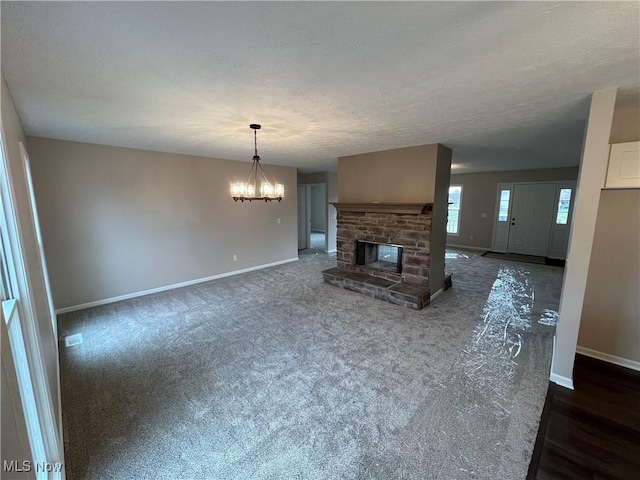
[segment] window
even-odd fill
[[[567,224],[571,198],[572,189],[568,188],[566,189],[561,189],[560,192],[557,212],[556,219],[556,224]]]
[[[504,222],[508,221],[509,206],[510,194],[510,190],[501,190],[500,197],[498,220],[500,222]]]
[[[453,235],[459,235],[460,213],[462,190],[462,185],[453,185],[449,187],[448,206],[447,233]]]
[[[10,299],[14,297],[8,271],[8,267],[5,266],[6,262],[4,252],[6,251],[4,246],[2,237],[0,237],[0,301],[4,301]]]

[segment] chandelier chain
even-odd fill
[[[257,130],[254,129],[254,141],[255,157],[258,157],[257,148]]]

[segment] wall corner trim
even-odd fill
[[[640,371],[640,362],[612,355],[587,348],[578,346],[576,348],[576,353],[580,354],[596,359],[634,370],[636,371]]]
[[[550,377],[550,381],[558,385],[571,390],[574,390],[573,380],[570,378],[561,376],[554,373],[551,373]]]
[[[296,257],[270,263],[233,271],[223,273],[207,277],[187,281],[165,286],[155,288],[123,295],[72,306],[56,309],[55,313],[58,315],[84,309],[103,305],[152,294],[206,282],[218,279],[241,274],[246,273],[296,261],[298,261],[298,257]]]

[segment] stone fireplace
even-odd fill
[[[430,265],[431,228],[433,215],[432,204],[333,203],[337,211],[337,267],[323,272],[324,282],[415,309],[420,309],[429,304],[431,294],[429,285]],[[445,286],[451,285],[449,276]]]

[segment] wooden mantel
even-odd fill
[[[413,203],[380,203],[382,202],[362,203],[330,202],[338,211],[377,213],[412,214],[414,215],[423,214],[433,209],[433,204]]]

